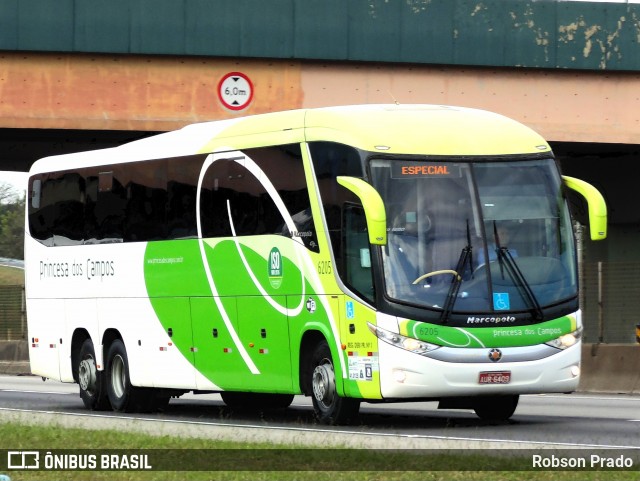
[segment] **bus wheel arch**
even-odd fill
[[[87,339],[91,339],[90,335],[86,329],[79,328],[74,331],[72,336],[71,343],[71,369],[74,381],[74,382],[79,383],[78,375],[78,371],[79,365],[81,361],[81,350],[84,343]]]
[[[336,378],[332,353],[326,338],[316,330],[315,334],[304,335],[301,345],[301,352],[306,353],[301,360],[301,386],[304,393],[311,396],[316,417],[320,422],[333,425],[342,424],[351,424],[357,416],[360,403],[359,399],[344,397],[339,395],[336,385]]]
[[[304,333],[300,343],[299,370],[299,384],[301,392],[306,396],[312,396],[312,390],[311,379],[308,375],[309,370],[311,369],[312,355],[314,348],[322,341],[326,341],[325,336],[320,331],[314,330],[309,330]]]
[[[139,400],[139,392],[135,387],[131,385],[129,374],[129,364],[128,357],[125,345],[120,337],[113,338],[108,346],[106,360],[106,380],[108,397],[111,405],[114,411],[123,412],[132,412],[138,410]]]
[[[80,396],[86,408],[92,410],[108,410],[110,405],[107,393],[105,377],[104,372],[97,370],[95,350],[93,343],[90,337],[86,337],[83,342],[79,350],[77,366],[76,371],[74,371],[74,378],[77,378],[80,389]]]
[[[113,410],[119,412],[151,412],[165,409],[171,396],[172,390],[166,390],[132,386],[129,374],[129,360],[125,343],[117,331],[105,332],[104,342],[107,353],[105,363],[105,383],[109,402]]]

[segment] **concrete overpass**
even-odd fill
[[[47,155],[104,147],[200,121],[295,108],[360,103],[441,103],[488,109],[514,118],[537,130],[551,142],[565,173],[589,180],[603,191],[610,207],[610,239],[598,245],[585,245],[588,335],[594,341],[601,318],[606,317],[608,342],[633,342],[637,308],[631,301],[640,289],[635,270],[639,265],[640,216],[635,207],[635,181],[629,170],[640,155],[640,4],[631,1],[609,2],[536,0],[276,0],[262,3],[249,0],[114,0],[106,2],[20,0],[0,3],[0,170],[27,170],[35,159]],[[235,71],[247,77],[252,91],[251,101],[239,109],[229,109],[220,93],[220,80]],[[604,263],[604,300],[597,299],[598,262]]]

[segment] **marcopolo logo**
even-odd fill
[[[483,317],[469,316],[467,319],[467,324],[501,324],[512,323],[516,321],[516,318],[513,316],[503,316],[487,317]]]

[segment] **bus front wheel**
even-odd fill
[[[331,425],[352,423],[357,415],[359,409],[360,401],[356,399],[342,397],[337,393],[334,367],[329,346],[324,339],[316,347],[312,354],[310,374],[311,396],[316,417],[320,422]]]
[[[91,339],[86,339],[81,346],[79,361],[77,368],[77,377],[80,388],[80,396],[86,408],[92,410],[108,410],[110,407],[109,400],[107,395],[103,372],[97,370],[95,358],[95,350]]]

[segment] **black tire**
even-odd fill
[[[361,400],[339,396],[336,389],[335,374],[330,348],[325,339],[316,345],[311,357],[310,370],[307,372],[315,415],[318,421],[325,424],[334,425],[349,424],[353,422],[357,416]]]
[[[489,396],[478,398],[474,403],[474,410],[479,418],[486,421],[506,421],[513,415],[517,407],[519,400],[519,395],[505,395],[501,396]]]
[[[294,398],[294,394],[278,394],[237,392],[226,391],[220,393],[222,399],[227,406],[234,408],[257,411],[261,410],[284,409],[290,406]]]
[[[110,347],[107,355],[106,382],[109,401],[114,411],[123,412],[141,412],[149,411],[151,407],[151,399],[152,394],[150,389],[138,388],[131,385],[129,374],[128,358],[124,344],[120,339],[115,339]]]
[[[103,372],[97,370],[95,359],[95,350],[91,339],[86,339],[81,346],[78,362],[76,369],[78,383],[80,387],[79,392],[81,398],[86,408],[92,410],[101,411],[110,409],[110,405],[106,390],[105,376]]]

